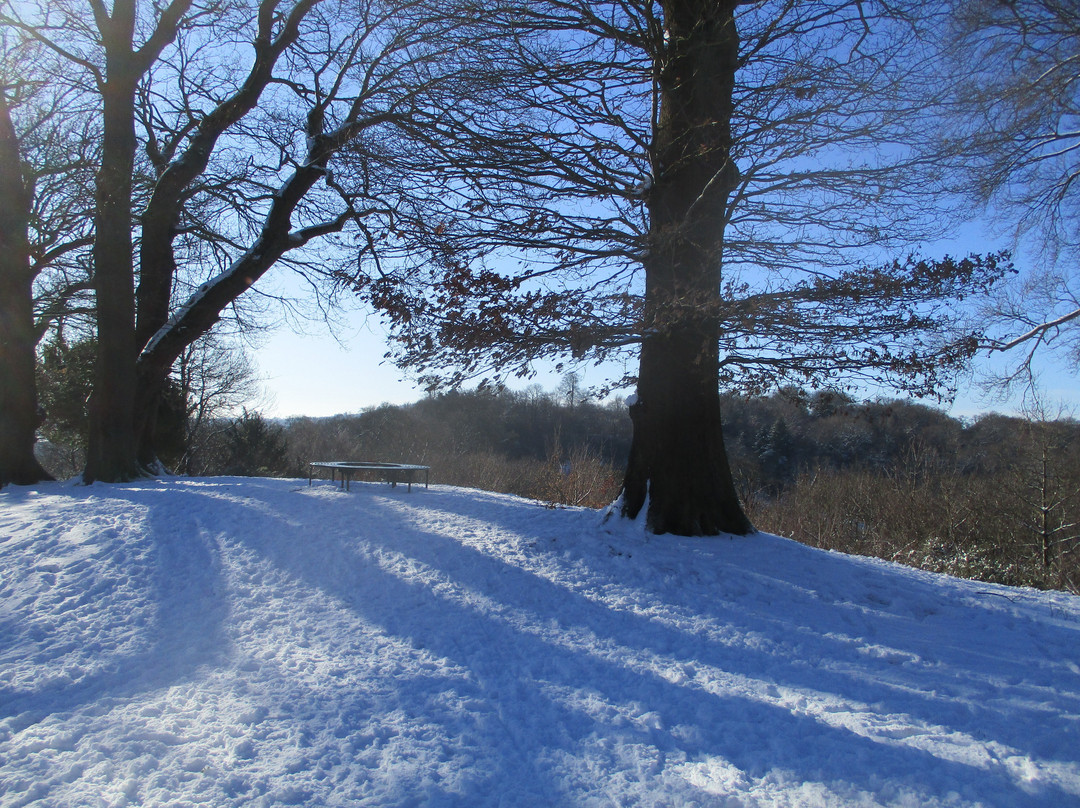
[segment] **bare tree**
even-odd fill
[[[1080,366],[1080,278],[1076,270],[1080,249],[1080,199],[1075,182],[1080,173],[1080,49],[1080,10],[1075,3],[1058,0],[1025,0],[1013,3],[981,0],[956,4],[943,64],[950,70],[955,89],[937,148],[961,170],[951,178],[962,180],[962,190],[978,202],[998,232],[1007,235],[1029,266],[1016,283],[1004,289],[979,315],[987,327],[983,346],[992,353],[1008,352],[1013,363],[997,381],[1030,383],[1033,359],[1043,352],[1057,353],[1074,368]]]
[[[85,181],[91,164],[83,135],[86,113],[72,94],[27,77],[55,67],[48,54],[31,42],[11,42],[5,31],[0,59],[0,381],[0,486],[8,482],[27,483],[50,478],[34,457],[35,432],[41,421],[34,375],[35,348],[46,329],[55,322],[80,310],[73,302],[88,291],[91,282],[83,258],[90,241],[86,220],[89,198]]]
[[[332,278],[337,261],[355,261],[366,254],[377,266],[382,249],[377,235],[394,219],[399,192],[392,165],[434,97],[442,104],[468,87],[453,61],[441,62],[470,25],[449,15],[436,3],[404,0],[354,9],[348,5],[317,8],[305,18],[304,28],[288,51],[288,79],[275,79],[284,86],[270,115],[238,117],[229,141],[248,143],[262,161],[247,157],[241,174],[210,196],[226,200],[227,209],[241,219],[242,232],[221,254],[225,267],[174,306],[167,320],[160,319],[167,285],[163,280],[145,298],[157,301],[140,336],[147,339],[139,358],[138,412],[149,414],[169,369],[186,346],[213,326],[224,311],[272,267],[283,264],[313,277]],[[147,263],[145,250],[141,278],[173,276],[177,251],[158,249]],[[192,203],[178,209],[179,196],[160,209],[195,221]],[[152,462],[151,429],[141,425],[143,463]],[[163,177],[179,165],[191,173],[188,151],[175,157]],[[198,136],[210,125],[201,126],[185,148],[205,149]],[[224,100],[207,119],[222,109],[234,110],[235,98]],[[162,183],[158,184],[146,213],[153,212]],[[317,251],[303,249],[313,242],[331,248]],[[344,234],[335,249],[328,237]]]
[[[1080,543],[1080,522],[1076,520],[1077,505],[1080,500],[1080,483],[1077,479],[1075,420],[1069,417],[1060,409],[1056,412],[1036,395],[1027,405],[1021,431],[1019,456],[1013,458],[1009,484],[1015,521],[1025,534],[1031,537],[1035,556],[1039,558],[1045,571],[1052,569],[1063,555]]]
[[[258,396],[258,379],[255,367],[243,347],[230,342],[212,331],[185,349],[176,364],[176,376],[185,406],[184,421],[184,441],[185,452],[176,471],[186,474],[200,474],[204,467],[204,455],[216,422],[239,409],[242,405],[247,406]]]
[[[413,168],[415,208],[395,222],[393,235],[428,248],[430,260],[414,274],[359,274],[355,285],[383,308],[396,332],[398,361],[426,375],[432,385],[455,384],[489,373],[528,375],[536,357],[609,358],[640,350],[632,415],[636,437],[623,491],[623,513],[633,518],[647,502],[651,530],[686,534],[745,533],[751,529],[734,492],[721,430],[718,383],[758,389],[791,381],[820,384],[852,376],[923,394],[939,392],[977,346],[974,333],[953,334],[958,315],[950,302],[993,283],[1007,269],[997,257],[960,260],[882,259],[941,231],[929,176],[937,167],[915,148],[928,137],[938,75],[919,24],[939,12],[922,4],[779,2],[747,3],[694,0],[495,3],[484,18],[492,33],[468,50],[468,57],[499,91],[498,101],[443,110]]]
[[[11,118],[6,88],[0,88],[0,298],[3,302],[0,312],[0,452],[0,486],[10,483],[27,484],[50,478],[34,457],[35,434],[39,423],[34,371],[35,345],[33,326],[32,270],[30,260],[28,234],[32,195],[29,178],[25,175],[18,145],[18,138]]]
[[[191,0],[177,0],[149,15],[141,14],[136,0],[119,0],[108,7],[96,0],[90,0],[86,6],[21,4],[10,7],[0,21],[64,59],[68,70],[82,86],[92,90],[100,107],[101,158],[96,172],[92,257],[98,347],[97,380],[90,405],[91,417],[86,479],[127,480],[136,474],[133,423],[134,385],[133,363],[137,352],[134,336],[134,247],[133,182],[137,144],[134,124],[137,86],[174,38],[181,23],[191,8]]]
[[[100,103],[102,150],[97,176],[93,259],[99,354],[85,479],[122,480],[155,468],[154,417],[171,368],[180,356],[271,268],[280,264],[315,275],[328,257],[303,248],[355,226],[364,252],[371,239],[362,222],[394,212],[379,197],[383,190],[378,167],[390,136],[381,133],[431,105],[423,98],[444,81],[435,66],[442,51],[438,32],[457,23],[434,4],[407,0],[358,4],[311,0],[221,6],[181,0],[162,8],[127,0],[109,8],[90,0],[88,8],[56,12],[52,4],[19,4],[2,21],[66,59],[84,90]],[[250,66],[242,67],[236,53],[250,54]],[[203,268],[209,262],[217,268],[209,277]]]
[[[572,370],[563,374],[557,392],[562,399],[572,410],[582,399],[581,380],[579,375]]]

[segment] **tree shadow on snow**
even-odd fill
[[[729,644],[667,626],[673,646],[681,644],[699,661],[783,685],[838,694],[863,703],[890,703],[900,698],[912,718],[969,733],[975,739],[1006,744],[1039,758],[1059,754],[1069,759],[1080,742],[1080,722],[1062,720],[1061,706],[1069,716],[1080,715],[1080,670],[1070,660],[1051,658],[1045,649],[1080,647],[1080,623],[1033,618],[1030,604],[1013,604],[1006,589],[964,580],[943,589],[943,578],[874,560],[823,552],[774,536],[692,539],[668,536],[650,537],[645,560],[628,558],[643,546],[607,533],[597,523],[586,538],[570,542],[608,541],[626,568],[626,578],[612,578],[613,563],[590,566],[591,586],[622,586],[627,579],[644,591],[641,606],[650,607],[649,598],[661,597],[676,610],[700,616],[737,640],[754,635],[768,639],[784,637],[783,646]],[[492,501],[476,512],[510,530],[521,530],[520,507]],[[1031,727],[1057,722],[1060,730],[1056,749],[1034,748]],[[650,580],[670,573],[662,567],[666,556],[681,577],[672,585],[653,590]],[[461,497],[453,511],[476,509],[476,502]],[[1000,699],[1004,686],[1023,698]],[[695,560],[691,566],[682,562],[688,553]],[[554,555],[565,548],[552,544]],[[993,737],[983,730],[992,724]]]
[[[987,712],[1001,707],[979,704],[993,686],[974,677],[962,708],[943,718],[939,696],[920,693],[921,669],[888,681],[869,681],[856,665],[860,652],[844,639],[814,635],[815,648],[827,645],[853,664],[846,670],[781,657],[778,652],[798,651],[799,645],[762,649],[695,638],[676,628],[660,629],[649,616],[613,609],[583,594],[438,533],[417,529],[406,511],[413,506],[458,512],[454,506],[468,497],[430,497],[422,502],[360,489],[339,502],[313,497],[300,514],[292,501],[287,514],[307,527],[290,534],[273,521],[273,500],[286,492],[253,487],[251,496],[263,498],[265,506],[245,513],[240,541],[292,575],[351,607],[360,618],[412,647],[444,658],[469,674],[443,683],[400,684],[396,706],[412,715],[428,710],[440,687],[454,691],[464,703],[493,705],[463,719],[472,723],[468,738],[488,764],[462,802],[567,800],[566,781],[578,777],[582,788],[600,788],[587,773],[591,766],[619,768],[618,757],[630,748],[657,761],[657,772],[626,773],[629,778],[666,775],[665,787],[688,800],[703,797],[694,785],[676,786],[663,761],[722,759],[750,778],[762,779],[778,771],[795,780],[874,792],[889,778],[926,797],[944,800],[959,787],[964,798],[1017,805],[1074,799],[1051,785],[1034,797],[1002,769],[958,762],[906,745],[868,737],[792,708],[728,690],[710,692],[665,668],[667,662],[705,665],[770,684],[799,687],[834,695],[842,702],[887,705],[905,690],[904,708],[921,705],[917,718],[979,737]],[[773,616],[764,603],[759,614],[744,602],[729,604],[711,598],[700,604],[704,616],[731,626],[736,633],[790,631],[832,631],[848,621],[817,627],[800,615]],[[521,531],[520,504],[507,504],[502,515],[497,500],[468,515]],[[436,586],[379,564],[388,558],[427,572]],[[911,638],[907,628],[880,638],[891,648],[902,651]],[[952,668],[980,650],[962,648],[953,652]],[[1009,705],[1020,722],[1045,714]],[[1038,750],[1028,750],[1019,729],[1007,742],[1038,757]],[[867,575],[895,588],[886,571],[871,571]],[[342,566],[342,547],[352,548],[352,563]],[[933,587],[919,596],[941,599]],[[804,582],[780,580],[781,585],[802,587]],[[365,708],[338,704],[345,711]]]
[[[0,688],[0,718],[24,715],[23,725],[36,722],[51,714],[72,712],[105,699],[122,699],[192,679],[200,667],[217,664],[229,654],[223,635],[224,606],[213,542],[197,528],[187,512],[188,494],[169,485],[140,481],[138,492],[127,486],[96,486],[89,488],[56,488],[48,493],[69,496],[76,500],[91,498],[148,505],[147,539],[151,544],[152,580],[145,583],[146,600],[153,607],[153,618],[138,639],[139,650],[114,656],[101,669],[72,681],[60,678],[29,691]],[[70,611],[57,619],[63,621],[79,620],[78,612]],[[61,663],[63,658],[43,661],[41,674],[50,673],[50,662]],[[109,621],[121,625],[125,616],[116,614]],[[144,487],[160,485],[160,489],[147,492]]]

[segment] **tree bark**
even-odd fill
[[[654,129],[653,182],[647,201],[650,218],[650,242],[645,264],[645,335],[641,350],[637,400],[631,408],[634,436],[623,491],[623,514],[634,519],[647,503],[647,526],[652,532],[685,535],[747,534],[754,530],[739,504],[723,440],[718,383],[719,300],[724,229],[729,198],[739,179],[731,158],[733,93],[739,46],[734,16],[735,0],[664,0],[665,44],[657,59],[658,118]]]
[[[90,425],[84,481],[130,481],[141,474],[137,460],[134,421],[135,365],[136,360],[133,250],[131,201],[136,139],[134,124],[136,75],[130,52],[116,53],[124,48],[107,46],[107,80],[102,88],[103,104],[102,162],[98,173],[93,258],[97,312],[98,344],[94,388],[88,403]]]
[[[154,439],[158,408],[172,367],[185,349],[209,331],[218,321],[222,312],[252,286],[288,251],[302,247],[312,239],[341,230],[352,215],[347,211],[335,219],[296,231],[290,229],[293,212],[307,193],[324,175],[329,150],[297,169],[278,191],[264,221],[260,235],[252,246],[218,277],[203,284],[148,342],[137,360],[136,418],[140,463],[149,468],[157,461]]]
[[[37,339],[33,323],[33,272],[29,256],[28,230],[32,201],[32,190],[22,167],[18,141],[5,96],[0,91],[0,487],[9,484],[29,484],[53,479],[40,465],[34,455],[37,428],[40,424],[35,376],[35,350]]]
[[[111,17],[103,4],[92,5],[105,54],[105,72],[98,85],[102,96],[102,151],[95,198],[93,262],[97,312],[98,344],[94,387],[88,405],[90,423],[84,481],[125,482],[147,473],[139,464],[135,414],[137,341],[135,327],[135,283],[132,200],[134,160],[137,143],[135,131],[135,95],[138,82],[167,44],[175,38],[179,24],[190,5],[190,0],[176,0],[160,11],[157,26],[139,49],[133,49],[137,0],[114,0]]]

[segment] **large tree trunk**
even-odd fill
[[[727,533],[743,535],[754,530],[741,508],[728,463],[722,431],[720,407],[715,379],[687,358],[687,348],[694,346],[700,349],[703,339],[653,338],[642,347],[638,400],[630,409],[634,432],[623,497],[624,514],[634,518],[647,502],[647,525],[652,532],[694,536]]]
[[[663,0],[667,39],[657,79],[660,111],[654,138],[654,180],[648,199],[651,238],[646,262],[645,335],[641,352],[637,401],[631,408],[634,436],[623,492],[623,514],[633,518],[648,504],[647,523],[652,532],[686,535],[746,534],[753,530],[738,501],[723,440],[718,387],[719,296],[724,227],[728,200],[739,179],[730,155],[732,99],[739,44],[734,17],[735,0]]]
[[[94,389],[88,404],[90,423],[87,458],[84,480],[114,482],[135,479],[141,472],[137,459],[134,414],[136,344],[135,333],[134,277],[131,201],[135,149],[134,102],[136,81],[129,54],[127,59],[111,53],[108,62],[108,80],[103,89],[103,140],[102,163],[98,172],[93,258],[97,313],[98,341]]]
[[[169,323],[173,284],[177,268],[173,247],[188,187],[204,172],[222,133],[254,109],[272,78],[276,61],[300,36],[300,22],[320,0],[298,0],[283,23],[276,12],[276,0],[260,0],[258,21],[259,32],[253,43],[255,57],[251,70],[241,87],[204,117],[183,153],[163,168],[142,218],[139,283],[136,293],[136,323],[135,340],[141,351],[137,365],[134,412],[139,464],[145,469],[156,469],[159,464],[155,443],[159,413],[172,365],[183,351],[217,321],[220,308],[193,329],[191,312],[183,313],[182,338]],[[249,275],[247,281],[235,285],[236,293],[228,302],[247,289],[259,275]],[[213,303],[200,293],[203,309]],[[287,235],[288,221],[286,217],[281,238]],[[207,284],[221,284],[221,277]],[[312,174],[313,179],[322,175],[317,171]],[[275,39],[274,31],[282,23]]]
[[[137,50],[133,50],[137,0],[114,0],[110,17],[104,5],[93,7],[105,54],[105,80],[100,86],[103,119],[102,159],[97,178],[93,259],[97,311],[98,343],[94,390],[88,403],[90,423],[84,481],[126,481],[147,473],[139,463],[135,413],[137,356],[132,198],[134,159],[137,143],[135,131],[135,95],[137,84],[175,34],[192,0],[174,0],[160,11],[154,31]]]
[[[40,465],[34,455],[36,430],[40,423],[35,376],[35,357],[36,337],[33,325],[33,278],[27,237],[32,194],[22,168],[17,137],[6,101],[0,90],[0,487],[9,483],[28,484],[53,479]]]

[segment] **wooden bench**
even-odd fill
[[[411,484],[420,482],[421,472],[425,488],[428,488],[430,467],[421,465],[364,461],[311,461],[309,465],[309,487],[311,486],[314,474],[316,469],[327,469],[331,471],[331,481],[335,481],[340,473],[341,488],[348,491],[351,479],[355,474],[363,473],[389,483],[394,487],[400,482],[408,485],[408,491],[411,492]]]

